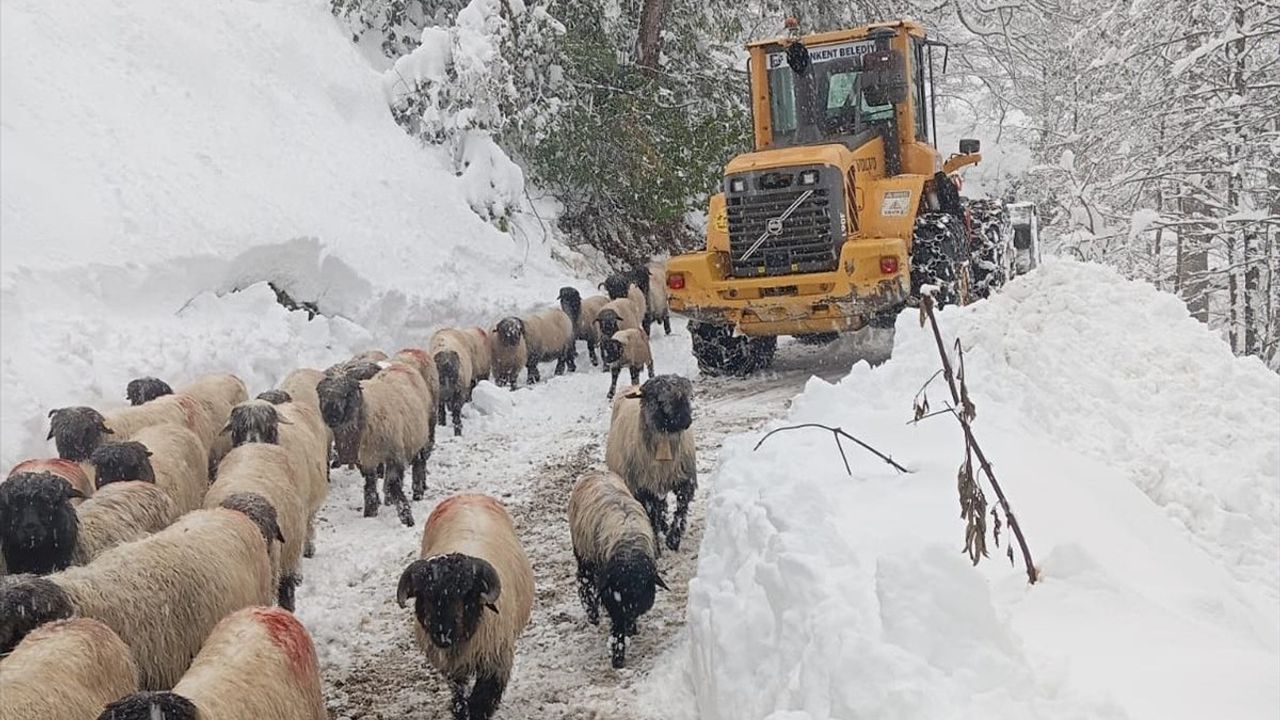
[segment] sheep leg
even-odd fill
[[[664,498],[660,498],[644,490],[637,490],[636,498],[641,504],[649,518],[656,541],[666,531],[666,504]],[[660,552],[660,547],[655,544],[655,551]]]
[[[412,496],[414,501],[421,500],[425,494],[426,476],[426,462],[430,453],[427,448],[424,448],[415,455],[412,465]]]
[[[676,486],[675,490],[676,500],[676,507],[673,517],[671,530],[666,537],[666,544],[673,551],[678,551],[686,527],[687,513],[692,499],[696,490],[696,479],[692,479]]]
[[[364,506],[363,513],[364,517],[373,517],[377,516],[380,503],[377,487],[377,479],[376,468],[365,469],[361,467],[361,471],[364,478]]]
[[[563,353],[557,360],[554,372],[554,375],[558,376],[563,375],[566,367],[566,361]]]
[[[586,341],[590,361],[593,366],[598,365],[598,360],[596,350],[596,345],[593,339],[588,338]]]
[[[631,380],[632,385],[636,386],[640,385],[640,367],[636,366],[631,366],[629,369]]]
[[[277,604],[283,609],[293,612],[295,608],[295,590],[298,580],[297,575],[289,574],[281,577],[278,587],[278,597]]]
[[[442,398],[438,403],[437,419],[439,426],[446,426],[448,414],[446,410],[446,401]]]
[[[396,506],[397,514],[400,520],[405,526],[412,527],[414,523],[410,502],[405,496],[403,491],[404,465],[399,462],[387,462],[386,467],[386,476],[384,480],[384,496],[387,504]]]
[[[611,371],[611,381],[610,388],[607,395],[607,399],[613,399],[616,393],[616,386],[620,372],[620,368],[613,368]]]
[[[454,720],[469,720],[467,689],[467,679],[464,675],[461,680],[454,678],[450,678],[449,682],[452,692],[452,696],[451,709]]]
[[[647,365],[648,379],[653,379],[654,375],[654,365],[652,361]]]
[[[585,610],[588,622],[594,625],[599,623],[599,599],[596,585],[594,568],[578,559],[577,565],[578,569],[577,573],[578,589],[579,596]]]
[[[495,712],[499,704],[506,685],[506,678],[498,675],[491,674],[481,671],[477,676],[476,681],[469,698],[469,720],[490,720]]]
[[[616,625],[612,628],[610,640],[611,658],[612,668],[619,669],[625,667],[626,639],[625,624]]]
[[[464,401],[462,397],[455,397],[450,404],[450,410],[452,418],[453,428],[455,436],[462,436],[462,412]]]
[[[662,317],[662,323],[666,335],[671,335],[672,333],[669,314]]]
[[[576,372],[576,362],[577,354],[576,340],[566,348],[566,354],[564,359],[569,372]]]
[[[315,534],[314,515],[308,518],[307,537],[303,552],[303,556],[307,558],[312,558],[315,554],[315,549],[314,538]]]
[[[528,383],[531,384],[535,384],[541,380],[540,374],[537,361],[531,359],[526,366]]]

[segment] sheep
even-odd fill
[[[254,607],[240,610],[227,616],[215,627],[186,673],[170,692],[137,693],[109,703],[99,720],[235,720],[258,718],[265,720],[328,720],[314,645],[304,626],[291,614],[278,608]]]
[[[0,549],[8,569],[15,573],[43,574],[86,563],[114,546],[143,537],[166,527],[179,516],[168,495],[149,482],[116,482],[105,486],[91,498],[77,507],[73,507],[70,501],[76,493],[60,478],[48,473],[23,473],[0,486]]]
[[[345,467],[356,468],[359,436],[357,424],[348,423],[330,427],[333,443],[331,468]],[[383,370],[377,363],[353,360],[336,364],[326,369],[316,386],[317,401],[320,405],[323,418],[326,411],[319,392],[320,385],[325,379],[349,378],[357,383],[372,378]],[[337,412],[336,407],[330,407],[329,412]],[[335,402],[332,395],[329,402]]]
[[[497,323],[490,335],[491,343],[492,369],[495,382],[500,386],[508,386],[514,392],[517,388],[520,371],[528,364],[528,349],[524,334],[523,321],[516,317],[506,317]]]
[[[44,574],[64,569],[70,565],[79,529],[75,511],[68,502],[81,494],[62,478],[47,472],[29,473],[10,476],[0,487],[0,549],[7,572]]]
[[[600,309],[610,302],[610,298],[604,295],[596,295],[583,299],[579,291],[571,287],[562,287],[559,292],[560,308],[569,316],[575,327],[576,338],[586,342],[591,365],[598,365],[596,348],[601,338],[595,321]]]
[[[377,363],[385,361],[389,359],[387,354],[381,350],[373,349],[359,353],[352,358],[352,362],[361,363]]]
[[[325,376],[323,371],[310,368],[300,368],[292,371],[280,382],[278,390],[288,394],[290,401],[310,405],[319,410],[319,398],[315,388]]]
[[[394,362],[372,378],[359,382],[347,376],[326,378],[318,387],[324,420],[337,433],[339,428],[347,429],[356,448],[355,460],[365,480],[364,515],[371,518],[378,513],[377,471],[380,464],[385,466],[384,492],[388,504],[396,504],[399,518],[407,527],[414,524],[410,504],[403,491],[404,468],[412,463],[414,473],[425,473],[425,450],[431,438],[431,428],[427,425],[430,414],[422,402],[427,392],[421,374],[408,365]]]
[[[410,598],[414,599],[414,637],[429,661],[452,686],[454,720],[488,720],[496,710],[511,673],[516,641],[529,622],[534,596],[534,580],[529,561],[515,533],[514,524],[502,504],[487,495],[462,494],[447,499],[438,505],[427,521],[421,543],[420,558],[409,565],[398,580],[397,603],[403,609]],[[467,689],[474,676],[474,687]]]
[[[614,400],[611,423],[606,445],[606,462],[609,469],[623,477],[635,497],[646,509],[656,536],[664,533],[667,546],[674,551],[678,550],[685,527],[688,508],[697,487],[696,453],[693,435],[689,428],[692,420],[692,385],[686,378],[673,375],[659,375],[645,382],[644,386],[621,394]],[[666,494],[675,491],[677,505],[670,528],[666,523]]]
[[[632,495],[622,478],[611,472],[591,472],[582,476],[575,485],[569,500],[569,522],[577,569],[579,595],[592,625],[599,622],[599,606],[602,602],[611,621],[611,650],[613,668],[625,666],[626,637],[636,634],[636,620],[652,608],[657,587],[668,589],[657,571],[655,538],[644,508]]]
[[[243,381],[233,374],[221,373],[200,376],[194,381],[180,388],[178,393],[211,403],[214,409],[214,418],[219,426],[227,421],[232,407],[249,399],[248,391]],[[212,478],[221,459],[231,448],[228,437],[217,433],[213,440],[207,443],[208,450],[209,476]]]
[[[528,353],[526,366],[528,383],[535,383],[541,380],[538,363],[556,359],[555,374],[560,376],[567,367],[570,372],[576,372],[576,334],[572,322],[564,311],[557,307],[546,309],[522,318],[523,330]]]
[[[11,469],[8,478],[23,473],[30,473],[49,472],[64,479],[80,492],[82,498],[72,499],[74,505],[93,495],[96,489],[95,474],[91,463],[79,463],[54,457],[53,459],[30,459],[20,462]]]
[[[107,551],[88,564],[43,577],[25,575],[0,578],[0,653],[9,651],[33,629],[49,621],[78,616],[96,619],[110,627],[128,644],[139,671],[139,686],[146,691],[172,687],[179,679],[211,630],[224,616],[246,606],[270,604],[274,591],[267,538],[280,538],[273,515],[262,511],[249,515],[226,507],[188,512],[165,530]],[[242,509],[270,509],[270,505],[245,503]]]
[[[109,627],[94,619],[76,618],[49,623],[33,631],[17,646],[12,655],[0,661],[0,720],[94,720],[107,704],[138,689],[138,669],[131,656],[129,648]]]
[[[642,330],[636,329],[621,330],[602,342],[601,349],[602,358],[611,373],[611,383],[607,396],[610,400],[615,396],[617,381],[621,370],[624,366],[629,369],[632,385],[640,385],[640,370],[647,367],[649,379],[654,378],[654,364],[648,337]]]
[[[670,316],[665,274],[665,266],[662,262],[649,265],[638,265],[631,269],[632,282],[644,293],[647,301],[647,309],[650,322],[661,322],[666,335],[671,335]]]
[[[446,421],[446,409],[452,418],[454,435],[462,435],[462,406],[470,400],[474,387],[482,377],[478,370],[485,370],[484,377],[488,377],[488,371],[492,368],[487,338],[485,344],[484,357],[478,357],[475,345],[475,335],[467,331],[455,329],[443,329],[434,334],[429,343],[429,351],[437,365],[440,382],[440,393],[438,399],[438,423],[443,426]]]
[[[648,336],[652,319],[648,311],[648,300],[644,291],[635,283],[631,273],[612,274],[600,285],[613,301],[622,300],[629,300],[633,307],[638,324]]]
[[[59,458],[81,463],[87,462],[95,448],[109,440],[129,440],[140,431],[156,425],[167,424],[188,428],[197,436],[206,453],[214,444],[226,417],[219,419],[217,409],[211,401],[180,393],[160,397],[138,406],[119,409],[105,416],[92,408],[80,406],[54,409],[49,412],[50,428],[47,439],[55,441]]]
[[[150,376],[133,379],[127,384],[125,397],[129,402],[131,406],[138,406],[156,398],[174,394],[172,387],[164,381]]]
[[[423,378],[427,392],[424,399],[428,413],[428,439],[419,462],[413,464],[411,497],[415,501],[421,500],[425,496],[426,466],[435,447],[438,406],[437,399],[440,395],[440,385],[439,372],[434,360],[427,351],[419,348],[403,348],[392,359],[417,369]]]
[[[637,311],[635,304],[627,298],[612,300],[600,309],[596,316],[595,322],[598,334],[601,339],[611,337],[620,330],[627,329],[642,329],[642,313]]]
[[[154,483],[169,495],[180,514],[201,507],[206,491],[209,486],[208,457],[198,438],[190,431],[182,427],[164,424],[147,427],[135,434],[130,441],[108,443],[97,448],[91,457],[97,478],[98,489],[112,482],[140,480]]]

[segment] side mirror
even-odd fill
[[[980,141],[977,139],[961,139],[959,142],[959,150],[961,154],[975,154],[980,152]]]

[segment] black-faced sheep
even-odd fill
[[[266,538],[280,535],[273,518],[259,514],[255,519],[229,508],[189,512],[165,530],[107,551],[87,565],[42,577],[26,575],[0,578],[0,653],[7,652],[37,627],[49,621],[78,616],[100,620],[127,642],[139,671],[139,687],[150,690],[171,688],[180,678],[212,629],[224,616],[243,607],[269,604],[275,594]]]
[[[324,420],[336,433],[339,427],[354,428],[357,464],[365,480],[364,513],[366,517],[376,516],[378,511],[377,471],[380,465],[385,467],[384,493],[388,504],[396,505],[399,518],[406,525],[413,526],[412,510],[403,489],[404,470],[407,466],[422,464],[423,470],[414,469],[414,473],[425,472],[425,450],[431,438],[430,413],[423,400],[427,392],[421,375],[409,365],[394,362],[372,378],[359,383],[347,376],[327,378],[318,387]]]
[[[656,543],[645,509],[634,498],[622,478],[611,472],[592,472],[581,477],[575,486],[569,500],[569,520],[577,571],[580,598],[592,625],[599,622],[599,604],[604,605],[611,622],[611,651],[613,668],[625,666],[626,638],[635,634],[637,619],[652,608],[657,587],[667,588],[659,575],[655,561]]]
[[[593,366],[598,364],[596,349],[601,338],[596,320],[599,311],[610,302],[610,298],[604,295],[596,295],[583,299],[579,291],[571,287],[560,288],[559,295],[561,309],[568,315],[575,328],[576,338],[586,342],[589,358]]]
[[[138,406],[156,398],[175,393],[172,388],[167,382],[150,376],[133,379],[126,385],[126,398],[132,406]]]
[[[70,503],[71,498],[79,497],[80,493],[62,478],[47,472],[15,474],[0,484],[0,550],[3,554],[5,569],[11,573],[45,574],[70,567],[79,531],[75,510]]]
[[[139,406],[119,409],[105,416],[90,407],[75,407],[61,408],[50,411],[50,428],[48,439],[55,440],[60,458],[81,463],[87,462],[95,449],[104,442],[131,440],[138,432],[156,425],[167,424],[186,428],[196,434],[205,450],[213,446],[226,419],[209,400],[180,393],[157,398]]]
[[[429,517],[423,534],[420,555],[402,574],[397,589],[397,603],[403,608],[410,599],[414,599],[415,637],[430,663],[446,678],[453,690],[453,713],[455,720],[488,720],[496,710],[511,674],[516,641],[529,621],[534,597],[533,573],[508,513],[498,501],[485,495],[458,495],[441,502]]]
[[[564,311],[559,308],[549,308],[522,318],[524,336],[528,353],[526,368],[529,383],[537,383],[541,378],[538,366],[539,362],[556,361],[555,374],[560,375],[567,369],[572,372],[576,371],[576,334],[572,322]]]
[[[614,401],[611,424],[606,447],[606,461],[609,469],[621,476],[635,497],[646,509],[656,536],[664,534],[669,549],[678,550],[685,527],[688,508],[697,488],[696,451],[691,427],[692,417],[692,385],[687,379],[673,375],[659,375],[647,381],[641,388],[620,394]],[[675,492],[677,505],[670,528],[666,522],[666,495]]]
[[[89,500],[76,507],[70,503],[75,491],[69,491],[65,481],[48,473],[18,475],[0,486],[0,546],[6,568],[15,573],[43,574],[86,563],[116,545],[135,540],[165,528],[179,515],[168,495],[149,482],[116,482],[105,486]]]
[[[641,369],[647,368],[650,380],[654,377],[653,359],[648,337],[642,330],[636,329],[619,330],[610,338],[602,341],[601,349],[602,357],[611,375],[611,382],[607,397],[612,399],[615,395],[619,374],[624,367],[629,369],[632,385],[639,385]]]
[[[187,672],[170,692],[137,693],[110,703],[99,720],[221,720],[328,720],[313,642],[305,629],[292,614],[277,608],[255,607],[237,611],[223,619],[209,636]]]
[[[438,330],[431,338],[428,349],[436,363],[440,380],[440,393],[438,401],[438,422],[444,426],[447,417],[451,417],[455,436],[462,434],[462,408],[471,398],[473,389],[479,381],[488,377],[492,362],[488,338],[472,330],[450,329]],[[483,338],[483,350],[477,346]]]
[[[524,334],[524,325],[522,319],[515,317],[508,317],[499,321],[490,334],[493,377],[497,385],[509,387],[513,391],[517,389],[520,372],[528,365],[528,349]]]
[[[665,274],[665,266],[662,262],[649,265],[639,265],[632,268],[631,273],[632,282],[645,294],[647,302],[647,310],[650,322],[661,322],[667,335],[671,335],[670,316]]]
[[[635,304],[627,298],[609,301],[597,314],[595,322],[600,338],[611,337],[620,330],[627,329],[642,329],[641,314],[637,312]]]
[[[650,330],[651,318],[648,311],[648,300],[644,291],[634,282],[633,273],[628,272],[610,275],[601,285],[612,301],[623,300],[629,300],[632,305],[638,325],[648,335]]]
[[[276,511],[278,525],[285,539],[276,560],[277,568],[278,604],[290,610],[294,610],[294,591],[300,578],[299,569],[308,534],[309,523],[310,471],[305,447],[290,448],[280,443],[279,434],[288,429],[289,425],[281,425],[277,407],[261,401],[251,401],[237,406],[232,410],[228,428],[234,446],[220,464],[218,478],[209,488],[205,501],[205,508],[219,507],[228,497],[241,494],[255,494],[267,500]]]
[[[91,458],[96,472],[98,488],[113,482],[141,480],[154,483],[169,495],[180,514],[201,507],[209,483],[208,458],[203,446],[193,432],[179,426],[163,424],[148,427],[136,433],[130,441],[105,444],[96,449]]]
[[[108,627],[99,621],[87,618],[77,618],[50,623],[31,632],[8,657],[0,660],[0,720],[90,720],[97,717],[104,706],[125,694],[135,692],[138,687],[138,670],[125,643]]]

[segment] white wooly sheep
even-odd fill
[[[292,402],[309,405],[319,410],[319,396],[316,388],[325,375],[324,371],[311,368],[300,368],[292,371],[280,382],[279,389],[287,394]]]
[[[611,274],[601,285],[612,300],[629,300],[634,310],[640,328],[648,335],[652,319],[649,313],[648,299],[645,290],[637,283],[633,272]],[[606,338],[613,333],[606,333]]]
[[[232,496],[243,494],[255,494],[263,498],[275,508],[278,526],[284,539],[276,560],[277,600],[280,605],[290,610],[294,609],[294,591],[300,578],[299,567],[306,540],[309,515],[305,499],[307,490],[305,481],[291,454],[282,446],[263,442],[245,442],[234,447],[224,458],[220,465],[218,478],[209,489],[205,502],[205,508],[216,508]],[[236,415],[246,404],[242,404],[233,411],[231,423],[238,421]],[[265,406],[274,411],[273,406]]]
[[[690,429],[692,418],[692,385],[687,379],[673,375],[659,375],[645,382],[643,386],[621,394],[614,400],[611,424],[606,447],[606,461],[609,469],[624,478],[628,487],[648,513],[655,535],[664,534],[668,548],[678,550],[686,524],[688,508],[697,487],[696,452],[693,434]],[[666,495],[675,492],[677,504],[671,527],[666,523]]]
[[[528,365],[528,348],[524,333],[524,325],[522,319],[515,317],[506,317],[499,321],[490,334],[493,378],[497,385],[509,387],[513,391],[517,389],[520,371]]]
[[[611,374],[611,382],[607,397],[611,399],[615,396],[617,381],[623,367],[629,369],[632,385],[640,385],[640,371],[647,367],[649,380],[654,377],[654,364],[648,336],[642,330],[636,329],[620,330],[611,337],[603,341],[601,347],[602,358]]]
[[[91,463],[79,463],[58,458],[40,458],[25,460],[17,464],[9,471],[8,478],[25,473],[36,473],[47,472],[64,479],[84,497],[82,498],[72,498],[72,504],[77,506],[96,492],[95,474]]]
[[[96,449],[91,458],[95,469],[99,489],[112,482],[135,481],[153,482],[171,497],[179,514],[201,507],[209,484],[208,457],[201,443],[194,433],[181,426],[163,424],[145,428],[135,433],[130,441],[107,443]]]
[[[455,436],[462,434],[462,407],[470,401],[472,392],[476,384],[489,376],[492,364],[490,347],[486,336],[482,355],[476,345],[477,335],[469,330],[448,328],[437,331],[430,339],[428,351],[436,363],[440,384],[440,392],[438,398],[438,423],[445,426],[447,417],[451,417]]]
[[[591,472],[581,477],[573,489],[569,502],[569,521],[577,569],[579,595],[591,624],[599,623],[599,604],[604,605],[611,621],[611,650],[613,668],[625,666],[626,637],[636,634],[636,620],[653,607],[657,587],[667,588],[658,573],[656,562],[656,542],[645,510],[632,495],[622,478],[611,472]]]
[[[302,624],[288,612],[277,608],[255,607],[237,611],[221,621],[208,638],[186,673],[170,692],[137,693],[110,703],[99,720],[246,720],[250,718],[277,720],[328,720],[313,642]]]
[[[545,309],[522,318],[523,328],[528,354],[526,369],[529,383],[537,383],[541,378],[538,366],[539,362],[556,361],[555,374],[560,375],[567,369],[572,372],[576,371],[576,334],[572,322],[567,314],[559,307]]]
[[[303,555],[311,558],[314,554],[314,519],[327,498],[329,486],[329,462],[332,433],[321,417],[319,409],[309,404],[293,402],[287,393],[277,390],[262,393],[254,400],[242,404],[233,410],[226,430],[231,434],[233,445],[254,442],[278,444],[289,453],[292,466],[301,484],[302,496],[308,519]]]
[[[233,407],[249,399],[248,389],[241,379],[231,373],[218,373],[204,375],[177,390],[178,395],[185,395],[209,402],[214,409],[214,416],[219,424],[225,423]],[[226,436],[218,434],[209,445],[209,462],[211,470],[216,467],[221,459],[231,448],[229,440]]]
[[[534,598],[534,580],[529,561],[516,535],[513,522],[503,506],[494,498],[477,494],[461,494],[446,499],[435,508],[425,525],[419,558],[409,565],[400,578],[396,600],[403,609],[410,598],[414,600],[415,638],[429,661],[452,686],[455,719],[488,720],[496,710],[511,673],[516,641],[529,622]],[[474,676],[474,688],[466,690]]]
[[[607,295],[596,295],[583,299],[579,291],[571,287],[562,287],[559,292],[560,308],[569,316],[575,327],[576,340],[585,340],[592,365],[598,365],[596,349],[601,339],[600,331],[596,323],[597,316],[601,309],[611,301]]]
[[[626,298],[609,301],[597,314],[595,322],[600,339],[611,337],[619,331],[627,329],[642,329],[642,312],[637,310],[634,304]]]
[[[405,468],[412,465],[414,474],[425,473],[426,453],[432,438],[432,428],[429,424],[430,412],[424,401],[427,391],[421,374],[411,366],[393,361],[369,380],[359,381],[345,374],[326,378],[318,387],[324,420],[332,429],[345,428],[351,433],[356,463],[365,479],[364,500],[364,516],[376,517],[380,503],[377,487],[378,468],[383,465],[385,474],[384,493],[387,503],[396,505],[400,521],[410,527],[414,523],[410,503],[404,492],[403,483]]]
[[[76,510],[79,523],[79,533],[75,549],[73,563],[78,565],[88,563],[106,551],[121,544],[143,538],[169,526],[181,515],[167,493],[154,484],[142,481],[109,483]]]
[[[138,689],[138,671],[127,645],[108,627],[95,619],[76,618],[49,623],[31,632],[8,657],[0,661],[0,720],[94,720],[107,704]]]
[[[650,323],[661,322],[667,335],[671,335],[669,303],[666,282],[666,270],[664,262],[655,262],[648,265],[640,265],[633,268],[631,272],[632,280],[641,290],[646,297],[648,318]]]
[[[0,653],[9,651],[34,628],[51,621],[76,616],[97,619],[111,628],[128,645],[139,670],[139,687],[149,690],[167,689],[178,681],[212,629],[226,615],[246,606],[270,604],[274,591],[267,539],[280,535],[269,505],[257,498],[235,498],[251,516],[228,508],[191,511],[163,531],[105,552],[89,564],[42,577],[10,576],[0,579]]]

